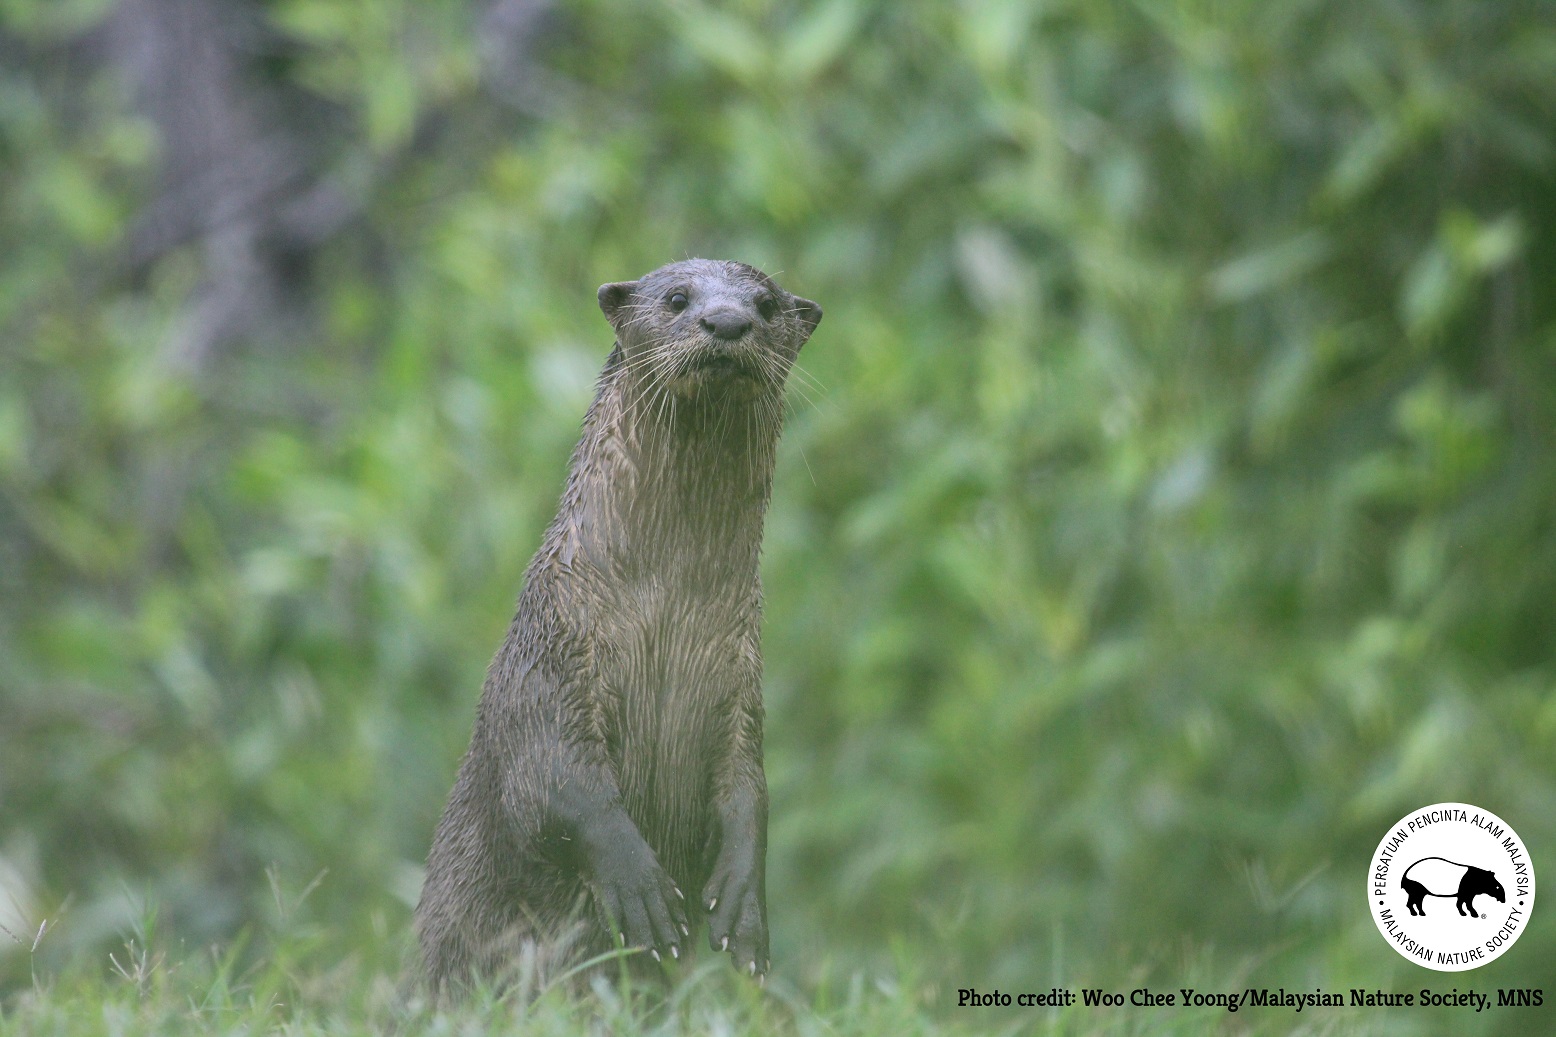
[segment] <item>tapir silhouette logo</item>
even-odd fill
[[[1441,857],[1429,856],[1418,860],[1409,866],[1402,877],[1401,885],[1407,894],[1407,909],[1411,915],[1425,916],[1424,897],[1456,897],[1456,906],[1460,916],[1480,917],[1473,905],[1474,898],[1484,893],[1505,904],[1505,890],[1491,871],[1451,861]]]

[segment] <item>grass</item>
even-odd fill
[[[523,972],[507,991],[480,990],[456,1006],[435,1006],[411,989],[391,962],[404,959],[402,946],[381,945],[341,955],[328,951],[319,932],[298,931],[259,949],[250,939],[217,948],[162,950],[153,915],[106,962],[75,961],[54,976],[35,971],[30,984],[0,999],[0,1037],[101,1034],[117,1037],[179,1037],[186,1034],[251,1035],[391,1035],[401,1037],[490,1034],[579,1035],[773,1034],[822,1037],[877,1035],[1041,1034],[1056,1037],[1203,1034],[1399,1034],[1470,1031],[1427,1013],[1388,1013],[1347,1008],[1295,1013],[1289,1009],[1144,1008],[973,1009],[955,1007],[956,990],[906,964],[887,977],[833,967],[814,989],[800,989],[778,972],[764,989],[735,976],[720,957],[706,957],[666,986],[649,989],[625,979],[541,983]],[[1202,989],[1221,989],[1203,976]]]
[[[22,956],[31,966],[30,980],[0,995],[0,1037],[76,1037],[92,1033],[118,1037],[380,1035],[387,1037],[458,1037],[494,1034],[670,1037],[685,1034],[817,1037],[1008,1035],[1067,1037],[1174,1037],[1178,1035],[1374,1035],[1535,1033],[1546,1016],[1428,1010],[1321,1009],[1193,1007],[1087,1007],[1078,994],[1094,980],[1060,982],[1079,998],[1070,1008],[965,1008],[957,1006],[958,985],[977,982],[943,963],[930,968],[932,948],[892,941],[892,967],[874,971],[846,962],[825,962],[800,974],[779,968],[762,988],[733,972],[722,955],[703,954],[698,961],[666,967],[666,983],[643,983],[611,963],[550,977],[522,959],[505,989],[480,988],[455,1005],[435,1005],[405,978],[412,951],[410,935],[387,923],[351,945],[344,936],[307,920],[301,908],[320,880],[289,896],[272,869],[273,915],[229,944],[196,949],[166,932],[155,907],[146,905],[120,947],[105,954],[48,955],[62,916],[44,921],[30,937],[0,926],[0,948]],[[1185,946],[1175,958],[1180,981],[1147,980],[1138,967],[1075,963],[1074,976],[1111,977],[1100,985],[1120,993],[1148,984],[1163,994],[1188,986],[1201,991],[1238,991],[1251,982],[1252,962],[1228,962]],[[1391,988],[1451,985],[1415,969]],[[1031,991],[1047,993],[1050,984],[1033,980]]]

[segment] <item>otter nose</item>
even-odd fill
[[[751,327],[751,320],[743,314],[727,310],[721,310],[704,314],[700,319],[701,326],[718,339],[726,341],[734,341],[742,337]]]

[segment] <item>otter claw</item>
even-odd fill
[[[681,924],[680,928],[684,936],[689,936],[689,929],[686,924]]]
[[[679,956],[678,949],[677,945],[673,944],[670,946],[670,950],[672,957],[678,960]]]
[[[754,960],[749,963],[748,970],[748,974],[752,976],[756,975],[756,964]]]
[[[657,949],[651,949],[650,952],[653,958],[657,961],[662,961],[661,957]]]
[[[684,900],[685,898],[683,893],[678,887],[674,887],[674,891],[678,898]]]
[[[729,939],[727,936],[722,938],[720,949],[721,952],[727,950],[729,941]]]
[[[710,900],[708,907],[708,911],[713,911],[715,908],[718,901],[717,897],[715,897]]]

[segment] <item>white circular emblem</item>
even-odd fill
[[[1440,803],[1411,812],[1390,829],[1376,848],[1368,878],[1369,905],[1380,932],[1399,953],[1420,965],[1439,971],[1462,971],[1478,967],[1500,956],[1518,939],[1528,924],[1535,897],[1534,871],[1523,842],[1505,821],[1483,808],[1461,803]]]

